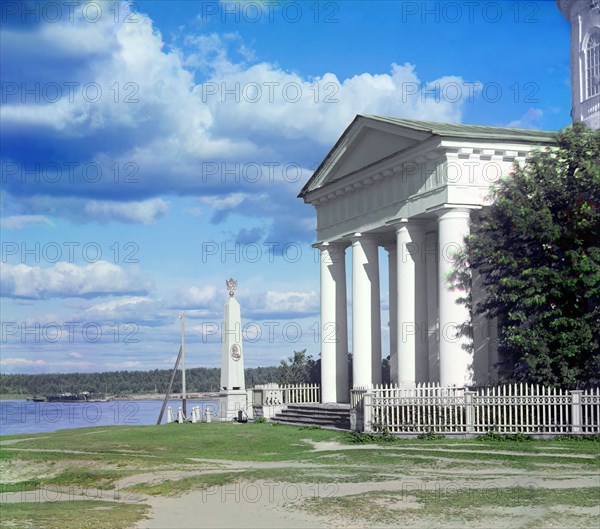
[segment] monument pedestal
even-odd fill
[[[247,392],[244,390],[230,390],[232,391],[221,392],[219,395],[219,418],[223,421],[229,421],[237,419],[239,410],[243,411],[245,418],[247,414]]]

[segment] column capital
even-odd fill
[[[483,209],[482,206],[475,205],[453,204],[443,204],[427,210],[427,212],[435,214],[439,220],[443,218],[469,218],[471,211]]]
[[[329,241],[317,242],[311,245],[312,248],[323,250],[330,248],[335,248],[344,249],[350,246],[350,241],[340,239],[340,240]]]
[[[395,229],[396,233],[400,230],[404,228],[417,228],[415,229],[423,228],[423,230],[430,221],[429,219],[413,218],[398,218],[400,219],[395,219],[385,224]]]
[[[365,243],[375,243],[380,246],[380,239],[377,235],[366,233],[356,232],[348,235],[347,236],[353,245],[358,242]]]

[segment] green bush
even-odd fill
[[[533,437],[529,435],[520,432],[512,434],[502,434],[498,432],[494,431],[489,431],[484,434],[477,437],[478,440],[485,441],[515,441],[520,442],[533,440]]]
[[[372,443],[381,444],[398,442],[399,438],[390,433],[388,429],[386,428],[380,433],[365,433],[355,430],[347,434],[346,438],[349,443],[356,444],[367,444]]]
[[[568,441],[589,442],[593,442],[600,443],[600,434],[582,435],[570,435],[566,435],[556,436],[553,440],[560,441]]]
[[[427,432],[419,434],[416,439],[423,440],[434,440],[445,439],[445,436],[442,434],[436,434],[433,428],[430,428]]]

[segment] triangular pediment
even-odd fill
[[[433,137],[463,141],[480,141],[529,145],[553,145],[555,141],[554,132],[461,124],[411,120],[388,117],[358,115],[349,126],[300,192],[299,197],[306,199],[311,192],[319,190],[339,180],[355,174],[373,165],[395,156],[402,155]]]
[[[412,147],[431,136],[428,132],[412,130],[392,124],[382,122],[363,116],[357,116],[338,141],[303,189],[300,196],[359,171],[381,160]]]

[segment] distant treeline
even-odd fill
[[[76,393],[86,391],[93,393],[106,393],[110,395],[121,395],[147,393],[165,393],[173,370],[155,370],[147,371],[122,371],[87,373],[45,374],[0,374],[0,394],[46,395],[67,392]],[[186,370],[186,388],[188,392],[215,392],[219,390],[220,382],[220,368],[192,368]],[[281,380],[281,367],[257,367],[245,369],[245,381],[247,387]],[[177,374],[172,392],[181,392],[181,376]]]

